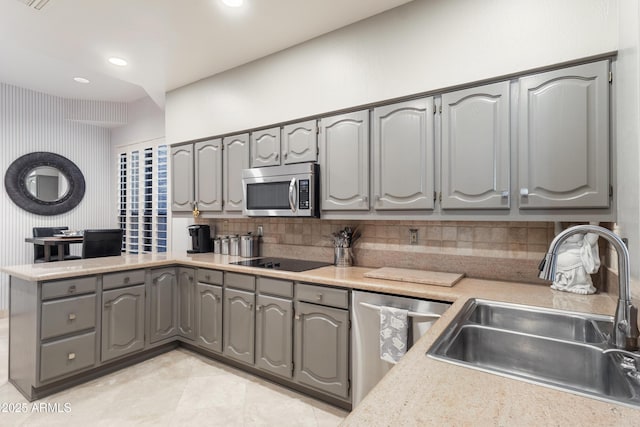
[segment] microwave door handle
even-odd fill
[[[289,202],[291,210],[291,211],[295,213],[297,209],[297,181],[295,177],[291,179],[289,186]]]

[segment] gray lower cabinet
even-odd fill
[[[266,295],[257,295],[256,300],[256,367],[286,378],[291,378],[293,374],[292,369],[292,331],[293,301]]]
[[[145,308],[145,285],[137,285],[103,292],[102,305],[102,347],[101,360],[105,361],[143,349],[145,342],[144,330]]]
[[[196,294],[195,269],[179,267],[178,270],[178,332],[181,337],[193,340],[195,339],[195,323],[196,319],[195,312],[195,298]]]
[[[255,326],[255,313],[254,309],[255,297],[254,292],[249,292],[226,288],[224,291],[224,303],[223,314],[224,316],[223,327],[224,354],[233,359],[249,364],[253,365],[255,352],[254,346]]]
[[[349,398],[349,311],[341,309],[297,301],[295,309],[294,342],[295,342],[294,361],[295,367],[294,374],[296,382],[331,394],[343,398]]]
[[[223,293],[222,286],[206,284],[207,283],[196,283],[195,309],[196,323],[196,342],[198,346],[217,352],[222,352],[222,319],[223,308],[222,297]]]
[[[174,337],[177,333],[177,281],[175,268],[152,270],[151,282],[149,292],[149,338],[151,343],[165,339]]]

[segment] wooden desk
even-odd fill
[[[58,260],[63,262],[64,258],[64,244],[81,243],[84,241],[82,236],[77,237],[35,237],[25,238],[25,242],[44,246],[44,258],[45,262],[51,261],[51,246],[57,246],[58,250]]]

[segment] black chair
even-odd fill
[[[33,233],[33,237],[52,237],[56,234],[61,234],[61,231],[69,229],[65,226],[61,226],[59,227],[33,227],[32,231]],[[34,244],[34,263],[40,263],[45,262],[44,257],[44,246],[40,245]],[[64,260],[82,259],[80,256],[70,255],[70,244],[64,244]],[[50,247],[50,261],[58,261],[58,245],[54,245]]]
[[[91,258],[111,256],[121,256],[122,238],[123,233],[121,229],[97,229],[95,230],[85,230],[83,237],[82,258]]]

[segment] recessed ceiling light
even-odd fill
[[[91,82],[87,79],[82,77],[74,77],[73,80],[79,83],[87,84]]]
[[[235,8],[243,6],[244,0],[222,0],[222,1],[226,6],[231,7],[235,7]]]
[[[110,57],[108,60],[111,64],[119,66],[125,66],[127,65],[127,61],[121,58],[117,57]]]

